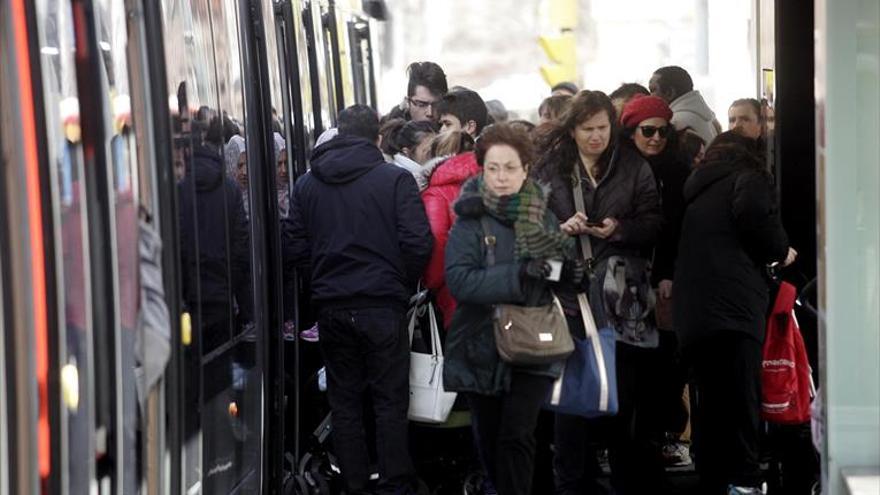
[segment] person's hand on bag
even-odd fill
[[[585,271],[585,263],[581,260],[568,260],[563,262],[560,277],[560,283],[575,287],[579,287],[584,279]]]
[[[552,273],[552,266],[544,260],[533,260],[535,259],[524,262],[521,266],[519,274],[521,280],[527,278],[542,280],[547,278]]]

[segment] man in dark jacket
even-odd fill
[[[238,187],[225,174],[223,159],[219,152],[222,129],[218,118],[210,127],[204,144],[195,146],[184,177],[178,185],[180,202],[179,217],[183,294],[188,311],[195,317],[201,343],[202,352],[206,353],[229,340],[234,324],[246,324],[252,320],[252,297],[250,281],[249,237],[242,196]]]
[[[317,306],[321,348],[327,372],[328,398],[333,414],[334,443],[349,493],[363,493],[370,474],[362,413],[364,392],[369,388],[375,413],[381,493],[406,493],[411,487],[414,471],[408,455],[407,431],[409,344],[405,316],[407,302],[431,254],[432,236],[415,180],[409,172],[386,162],[377,146],[379,125],[377,114],[366,106],[356,105],[341,112],[338,119],[338,136],[315,149],[311,159],[311,171],[297,182],[290,203],[290,214],[285,226],[285,254],[288,262],[311,267],[312,299]]]

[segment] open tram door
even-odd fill
[[[756,94],[761,104],[764,123],[764,139],[767,168],[773,175],[779,199],[779,209],[791,245],[799,254],[796,263],[781,273],[782,278],[798,286],[803,301],[812,308],[818,307],[816,281],[818,267],[817,222],[816,129],[814,10],[813,0],[756,0],[757,69]],[[768,482],[770,491],[782,490],[793,493],[809,493],[813,483],[818,481],[819,459],[810,442],[810,428],[804,427],[787,427],[769,426],[765,440],[770,456]],[[816,314],[802,304],[795,308],[817,385],[819,380],[818,323]]]
[[[372,61],[372,45],[360,42],[364,39],[350,37],[345,23],[360,19],[359,27],[368,34],[371,21],[363,11],[352,2],[308,0],[285,0],[274,4],[276,50],[268,46],[270,64],[275,52],[280,70],[281,96],[272,101],[282,104],[283,126],[287,142],[293,143],[292,153],[288,154],[289,177],[291,190],[299,177],[308,172],[310,156],[316,141],[324,131],[335,126],[336,112],[354,103],[367,103],[361,95],[375,94],[375,77],[371,72],[368,76],[355,60],[354,49],[358,52],[362,60]],[[321,449],[329,449],[328,407],[319,386],[321,361],[318,343],[300,340],[299,334],[314,325],[317,317],[310,305],[308,275],[285,265],[283,309],[284,330],[278,346],[282,366],[274,372],[283,378],[283,404],[279,414],[282,419],[285,488],[301,494],[328,487],[323,483],[328,480],[317,471],[329,466],[311,462]],[[355,72],[359,67],[363,75],[359,80]]]

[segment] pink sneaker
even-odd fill
[[[293,321],[288,320],[284,322],[283,329],[283,339],[287,341],[294,341],[296,338],[296,334],[295,327]]]
[[[304,341],[313,343],[319,341],[319,333],[318,324],[316,323],[310,328],[305,330],[300,333],[300,338]]]

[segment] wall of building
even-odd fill
[[[826,492],[833,495],[846,494],[842,472],[853,467],[880,466],[880,141],[880,5],[874,0],[815,0],[817,162],[820,304],[825,316],[821,329],[822,404],[824,408],[823,473],[827,481]]]
[[[623,5],[615,0],[577,0],[580,15],[577,31],[580,86],[611,92],[622,82],[639,82],[646,85],[655,68],[665,65],[681,65],[690,71],[697,85],[723,123],[728,106],[733,99],[756,95],[755,31],[753,0],[716,2],[707,0],[632,0]],[[462,85],[479,91],[485,99],[498,99],[525,116],[533,116],[540,101],[549,94],[549,88],[540,76],[539,67],[550,63],[537,41],[539,36],[557,34],[549,20],[549,0],[494,0],[490,2],[475,2],[467,0],[397,0],[388,3],[392,18],[384,27],[382,88],[380,96],[383,112],[401,101],[406,89],[405,67],[414,60],[434,60],[444,67],[451,85]]]

